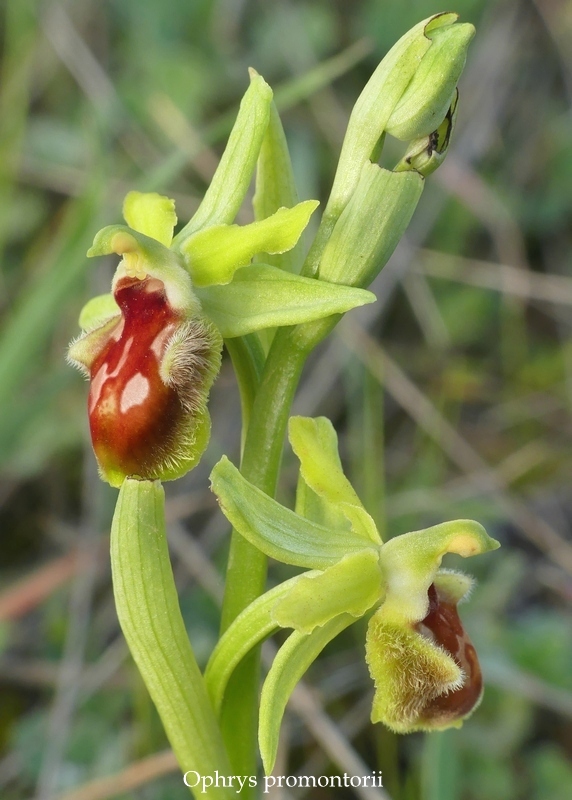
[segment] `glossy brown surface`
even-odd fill
[[[183,410],[176,391],[164,383],[160,376],[160,365],[169,337],[179,321],[169,305],[161,281],[149,278],[142,280],[125,278],[116,286],[115,297],[122,311],[122,319],[107,345],[95,360],[91,369],[91,384],[89,398],[89,419],[94,450],[103,469],[141,477],[153,477]]]
[[[429,612],[420,625],[430,632],[436,643],[440,645],[449,653],[465,674],[464,684],[458,689],[442,695],[429,702],[424,709],[423,717],[429,720],[452,720],[466,716],[476,705],[482,693],[483,686],[482,675],[475,649],[464,629],[458,614],[456,604],[439,597],[436,587],[433,583],[429,589]]]

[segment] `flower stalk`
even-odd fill
[[[361,94],[350,119],[333,187],[314,241],[304,261],[303,233],[318,202],[298,200],[287,144],[269,85],[254,71],[220,164],[196,214],[177,234],[174,202],[164,196],[131,192],[122,208],[125,224],[108,226],[97,234],[89,256],[117,254],[120,259],[109,294],[90,300],[80,315],[81,336],[71,344],[68,358],[90,378],[89,414],[93,445],[103,479],[121,488],[112,531],[112,567],[119,621],[183,770],[214,774],[256,775],[256,727],[265,768],[272,769],[284,707],[295,684],[326,643],[356,619],[372,613],[366,656],[377,691],[373,717],[398,730],[445,725],[467,715],[480,695],[478,666],[455,609],[467,583],[438,569],[447,551],[470,555],[495,547],[477,523],[460,522],[410,534],[386,545],[341,469],[335,435],[327,420],[291,420],[289,438],[301,464],[295,511],[288,511],[273,501],[291,405],[308,354],[329,334],[344,313],[376,299],[366,288],[391,256],[419,201],[425,178],[446,157],[456,110],[456,86],[474,30],[451,14],[438,14],[414,27],[388,53]],[[178,605],[165,536],[163,481],[179,477],[197,465],[209,441],[208,394],[219,370],[223,340],[230,353],[240,389],[243,423],[240,472],[225,459],[213,470],[213,486],[233,527],[219,642],[203,679],[193,654]],[[423,653],[449,677],[414,707],[399,700],[399,688],[391,687],[392,708],[384,708],[384,693],[400,665],[384,642],[402,637],[407,653]],[[294,628],[264,683],[258,726],[259,643],[277,627]],[[268,555],[311,570],[264,595]],[[409,143],[405,155],[392,171],[376,164],[387,133]],[[256,169],[255,221],[242,227],[234,223]],[[208,796],[225,799],[228,789],[214,786]],[[252,798],[253,786],[243,786],[241,797]]]

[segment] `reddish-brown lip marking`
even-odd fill
[[[117,285],[114,294],[122,313],[122,319],[110,340],[91,366],[91,383],[89,399],[89,417],[93,447],[103,470],[142,477],[154,477],[161,463],[165,442],[171,439],[173,430],[184,412],[175,389],[165,384],[160,375],[160,363],[170,334],[181,319],[170,307],[161,281],[150,278],[142,280],[124,278]]]
[[[438,697],[428,703],[423,712],[423,717],[427,719],[461,719],[471,711],[481,696],[483,687],[482,674],[475,649],[464,629],[458,614],[456,605],[439,597],[435,585],[431,584],[429,591],[429,612],[420,624],[430,631],[435,641],[447,651],[466,675],[463,685],[458,689]]]

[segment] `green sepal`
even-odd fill
[[[289,250],[295,246],[308,223],[310,216],[320,203],[311,200],[300,203],[292,208],[281,208],[265,219],[244,226],[234,225],[216,225],[200,231],[186,239],[180,248],[194,285],[198,287],[227,284],[231,281],[236,270],[248,264],[257,253],[279,254]]]
[[[223,287],[213,286],[195,290],[205,312],[216,324],[224,338],[231,338],[271,327],[294,325],[327,317],[375,301],[375,295],[367,291],[291,274],[269,265],[254,264],[238,269],[232,282]]]
[[[216,494],[223,512],[236,530],[253,545],[272,558],[294,565],[315,569],[324,569],[333,564],[347,554],[371,547],[371,541],[344,529],[327,528],[305,519],[278,503],[246,480],[229,460],[223,456],[211,473],[212,490]]]
[[[328,643],[347,627],[355,621],[354,617],[343,614],[308,635],[293,632],[276,656],[262,689],[260,704],[259,735],[259,745],[265,773],[270,774],[274,766],[278,745],[280,728],[286,705],[295,687],[309,667]]]
[[[120,315],[120,309],[111,293],[107,293],[92,298],[85,304],[80,313],[78,322],[81,329],[87,331],[91,331],[113,317]]]
[[[257,165],[255,191],[253,199],[253,207],[256,220],[262,220],[271,216],[282,207],[290,208],[298,204],[298,197],[291,160],[283,127],[275,103],[272,101],[268,124],[262,144]],[[303,258],[301,247],[302,242],[300,240],[296,246],[282,253],[271,255],[263,260],[267,263],[293,273],[299,273]]]
[[[289,440],[295,453],[300,461],[300,473],[307,486],[324,501],[331,510],[330,518],[335,514],[345,516],[350,523],[352,532],[369,539],[376,544],[382,543],[374,521],[364,508],[360,500],[343,471],[338,451],[337,435],[330,420],[324,417],[315,418],[299,417],[291,417],[289,421]]]
[[[401,535],[390,540],[380,550],[380,564],[386,587],[386,597],[380,613],[385,619],[412,622],[418,622],[425,617],[428,607],[428,590],[440,566],[443,556],[448,553],[454,553],[464,557],[474,556],[496,549],[501,545],[489,536],[479,523],[469,520],[456,520],[437,525],[430,528]]]
[[[381,597],[381,575],[379,567],[379,550],[365,549],[356,553],[348,554],[335,564],[322,571],[314,571],[301,575],[287,594],[274,605],[272,616],[279,626],[284,628],[291,627],[302,633],[309,634],[316,628],[324,625],[344,612],[355,618],[363,616]]]
[[[210,698],[216,713],[220,712],[226,686],[235,668],[250,650],[270,635],[279,627],[272,614],[273,608],[280,599],[288,593],[301,576],[296,576],[263,594],[249,605],[233,622],[219,640],[209,659],[205,672],[205,680]]]
[[[387,132],[400,140],[405,141],[427,135],[436,130],[442,122],[451,104],[459,78],[465,65],[468,46],[475,33],[474,26],[466,23],[460,23],[438,27],[435,31],[426,29],[426,34],[431,40],[431,45],[422,60],[406,90],[393,112],[386,126]]]
[[[369,162],[364,165],[353,195],[336,223],[321,258],[319,273],[321,279],[332,282],[363,286],[368,286],[390,257],[408,225],[421,195],[424,182],[422,176],[414,172],[392,172]]]
[[[173,245],[179,246],[192,234],[213,225],[232,223],[247,193],[254,171],[268,122],[272,97],[272,90],[260,75],[250,69],[250,85],[241,102],[239,111],[224,152],[211,182],[197,211],[190,221],[173,240]]]
[[[153,193],[143,193],[131,190],[126,196],[123,203],[123,215],[125,220],[130,228],[156,240],[168,248],[171,243],[174,229],[177,222],[174,201],[168,197]]]

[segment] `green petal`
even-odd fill
[[[276,603],[271,615],[280,627],[291,627],[303,634],[311,633],[316,627],[323,626],[344,612],[356,618],[361,617],[381,598],[381,575],[379,567],[379,554],[377,550],[369,549],[348,555],[322,572],[316,571],[302,575],[283,598]]]
[[[292,325],[327,317],[375,301],[375,295],[367,291],[293,275],[271,266],[258,264],[244,267],[236,273],[232,282],[224,287],[214,286],[196,290],[206,314],[216,323],[224,338],[240,336],[270,327]]]
[[[376,544],[380,544],[381,540],[374,521],[366,511],[343,471],[339,456],[337,435],[331,422],[325,417],[314,418],[292,417],[289,421],[289,440],[300,461],[300,472],[305,482],[333,511],[344,516],[350,521],[352,531],[361,536],[368,538]]]
[[[222,511],[238,532],[254,545],[269,556],[289,564],[316,569],[325,569],[348,554],[371,547],[371,542],[344,529],[326,528],[303,518],[284,507],[247,481],[227,458],[223,457],[211,472],[212,490],[217,495]]]
[[[270,774],[274,766],[278,745],[280,728],[285,708],[289,698],[298,682],[312,663],[327,644],[344,629],[354,622],[355,618],[349,615],[342,615],[316,630],[312,634],[306,635],[294,632],[280,649],[268,674],[261,693],[259,731],[259,746],[266,774]]]
[[[91,299],[85,304],[80,313],[79,320],[79,326],[84,330],[88,331],[100,326],[107,320],[121,313],[119,307],[111,293],[97,296]]]
[[[268,123],[273,92],[260,75],[251,69],[251,83],[242,100],[237,118],[232,130],[226,147],[214,176],[195,215],[173,240],[173,245],[179,246],[193,233],[213,225],[232,223],[247,193],[254,171],[262,142]]]
[[[219,713],[227,684],[235,668],[249,651],[278,628],[278,624],[273,618],[272,611],[277,601],[288,593],[292,587],[303,576],[297,576],[267,592],[250,604],[233,622],[220,639],[212,653],[206,668],[205,677],[208,692],[215,711]]]
[[[382,546],[380,553],[380,565],[386,582],[387,592],[385,601],[382,607],[384,619],[416,622],[422,620],[427,612],[428,602],[427,591],[435,576],[445,554],[452,553],[465,557],[481,554],[496,549],[500,546],[498,542],[490,537],[479,523],[469,520],[454,520],[427,529],[397,536]]]
[[[123,216],[129,227],[158,241],[167,247],[171,244],[174,228],[177,222],[174,201],[156,193],[143,193],[132,190],[125,198],[123,205]]]
[[[294,247],[308,223],[310,216],[318,205],[318,201],[309,200],[290,208],[282,208],[266,219],[243,226],[233,225],[217,225],[198,232],[186,240],[180,248],[184,257],[194,285],[200,287],[216,284],[226,284],[230,282],[236,270],[250,263],[254,255],[258,253],[282,254]]]

